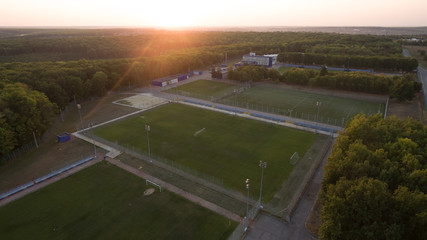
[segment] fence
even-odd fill
[[[4,163],[5,162],[10,161],[17,158],[22,155],[32,150],[36,147],[34,140],[31,140],[31,141],[24,145],[12,151],[7,154],[0,157],[0,164]],[[64,111],[62,111],[61,115],[57,117],[57,118],[50,128],[40,137],[36,138],[37,143],[40,144],[46,141],[53,133],[53,132],[56,128],[62,121],[62,114],[66,114],[70,109],[70,108],[71,107],[67,106]]]
[[[9,191],[0,195],[0,200],[1,200],[19,192],[31,187],[44,181],[60,174],[80,165],[81,165],[95,158],[92,156],[83,159],[77,162],[50,173],[43,176],[31,182],[29,182],[16,188]]]
[[[151,156],[152,164],[186,178],[197,182],[214,190],[244,202],[247,200],[244,194],[235,190],[231,189],[224,184],[223,180],[211,175],[206,174],[171,160],[155,154],[150,153]],[[110,146],[120,151],[128,154],[142,160],[148,161],[148,153],[140,148],[128,144],[127,143],[125,147],[118,142],[112,142],[105,139],[94,136],[95,140]],[[253,204],[256,202],[254,199],[250,199],[250,203]]]
[[[335,126],[344,127],[346,122],[351,118],[348,116],[340,119],[336,118],[333,118],[319,114],[314,113],[300,112],[294,110],[288,109],[284,109],[267,105],[246,101],[240,101],[229,99],[221,98],[223,99],[215,99],[215,102],[226,105],[260,112],[264,112],[269,114],[282,115],[287,117],[299,119],[331,125]]]
[[[238,240],[242,239],[246,232],[245,233],[246,223],[246,217],[242,219],[242,220],[238,225],[233,232],[228,238],[227,240]],[[259,212],[261,204],[258,200],[251,208],[248,212],[248,217],[249,221],[254,221]]]
[[[286,122],[291,123],[297,126],[309,128],[313,129],[328,132],[335,133],[339,130],[337,129],[336,129],[324,126],[309,123],[294,121],[288,121],[284,118],[277,117],[275,116],[257,113],[249,112],[245,112],[237,108],[227,107],[219,105],[214,105],[197,101],[185,99],[184,102],[188,102],[188,103],[200,105],[206,107],[211,107],[226,111],[231,112],[250,115],[254,117],[262,118],[268,120],[278,122]]]

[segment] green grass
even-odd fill
[[[156,192],[149,196],[143,196],[143,192],[147,187],[144,180],[124,171],[108,163],[102,162],[35,192],[0,208],[0,239],[216,239],[226,239],[238,224],[223,217],[168,191]]]
[[[287,71],[292,69],[293,68],[295,67],[281,67],[279,68],[278,69],[279,73],[282,74]]]
[[[146,134],[144,128],[145,124],[149,123],[151,127],[150,136],[151,153],[173,161],[207,175],[222,179],[225,185],[238,191],[245,191],[245,179],[250,177],[253,196],[259,196],[259,189],[261,170],[258,165],[260,160],[268,162],[268,167],[265,172],[263,190],[263,199],[270,200],[292,170],[289,160],[292,154],[296,151],[302,156],[316,138],[315,134],[243,118],[179,104],[170,104],[118,122],[94,129],[96,135],[113,142],[117,141],[124,146],[128,144],[140,149],[147,150]],[[206,129],[195,138],[194,134],[202,128]]]
[[[362,112],[366,114],[377,114],[379,109],[383,114],[386,103],[379,103],[334,96],[325,95],[288,90],[278,88],[264,87],[253,87],[235,97],[239,105],[244,107],[248,106],[253,109],[261,111],[265,111],[289,115],[289,109],[292,109],[292,114],[293,118],[297,112],[297,117],[306,119],[313,120],[318,111],[317,102],[322,102],[319,111],[319,121],[331,124],[335,124],[335,118],[339,126],[342,122],[342,118],[348,120],[357,114]],[[230,96],[221,100],[224,104],[234,105],[235,96]]]
[[[174,94],[179,93],[177,94],[206,99],[210,99],[210,96],[218,97],[219,94],[224,95],[222,94],[232,93],[236,85],[221,82],[217,82],[208,80],[198,80],[187,84],[181,85],[176,88],[173,88],[163,91],[169,93]]]

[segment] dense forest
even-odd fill
[[[363,115],[359,115],[346,125],[345,131],[338,136],[326,165],[324,179],[322,185],[323,192],[322,197],[323,207],[321,215],[322,222],[320,230],[320,239],[427,239],[426,229],[427,183],[427,127],[421,123],[410,119],[404,120],[399,120],[394,117],[384,119],[378,115],[367,117]]]
[[[323,33],[261,32],[226,32],[166,31],[135,29],[60,30],[0,30],[0,123],[1,155],[5,154],[29,140],[29,133],[34,132],[39,137],[50,125],[51,117],[70,103],[73,99],[82,100],[92,97],[103,96],[109,91],[119,89],[125,86],[141,87],[149,84],[150,80],[174,74],[182,73],[224,62],[225,52],[229,58],[236,58],[253,51],[258,54],[279,53],[282,61],[295,62],[303,55],[302,63],[319,64],[341,65],[349,67],[371,67],[371,63],[383,62],[377,68],[400,71],[410,71],[415,66],[413,58],[401,58],[402,48],[395,38],[387,36],[351,35]],[[275,79],[288,83],[360,91],[388,93],[392,85],[387,77],[374,77],[362,74],[315,76],[309,72],[295,70],[280,76],[272,70],[265,70],[265,74],[256,75],[259,70],[253,70],[253,77]],[[21,110],[35,105],[44,109],[49,109],[49,114]],[[247,74],[238,70],[229,74],[232,79],[247,79]],[[21,95],[29,95],[30,99],[19,100],[24,106],[17,108],[14,104]],[[15,119],[37,119],[37,124],[31,122],[19,123]],[[368,87],[359,83],[369,83]]]
[[[62,35],[51,37],[42,35],[37,38],[31,37],[26,38],[0,39],[0,62],[21,61],[54,61],[89,59],[131,58],[145,56],[158,56],[174,50],[213,46],[227,46],[240,48],[245,47],[248,51],[255,51],[259,54],[270,53],[300,53],[329,55],[370,56],[401,57],[402,47],[391,37],[363,35],[353,35],[313,33],[269,32],[265,33],[253,32],[179,32],[157,31],[148,31],[137,34],[133,31],[128,34],[112,35],[107,31],[104,36],[99,33],[93,36],[77,35]]]

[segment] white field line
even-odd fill
[[[210,107],[205,106],[197,104],[193,104],[188,102],[180,101],[179,103],[197,107],[213,111],[215,111],[227,114],[255,120],[274,124],[286,127],[288,127],[305,131],[310,132],[317,133],[329,136],[331,136],[331,133],[326,131],[313,129],[307,127],[299,126],[296,125],[291,123],[285,122],[280,122],[266,119],[252,116],[247,114],[242,114],[228,111]],[[335,133],[334,132],[333,137],[337,137],[339,133]]]
[[[93,128],[94,128],[108,124],[130,116],[135,115],[140,113],[151,109],[169,102],[170,101],[166,100],[158,103],[146,108],[126,115],[107,121],[93,126]],[[117,156],[121,153],[120,151],[107,145],[97,141],[95,141],[95,145],[109,152],[106,155],[112,158],[113,158]],[[87,128],[73,133],[71,134],[79,138],[92,144],[93,144],[93,142],[92,138],[88,137],[87,137],[82,134],[81,133],[90,129],[91,128]]]

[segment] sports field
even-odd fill
[[[268,162],[268,167],[265,171],[263,189],[263,197],[267,202],[279,188],[292,170],[289,159],[294,152],[298,152],[301,157],[316,138],[315,134],[248,119],[241,118],[234,116],[180,104],[167,104],[139,115],[95,129],[95,135],[113,142],[117,141],[123,146],[131,145],[138,149],[147,150],[147,140],[144,128],[145,124],[150,124],[151,129],[149,134],[151,153],[170,160],[204,174],[223,180],[224,185],[238,191],[245,191],[245,179],[250,178],[253,197],[259,196],[259,191],[261,170],[258,165],[260,160]]]
[[[385,103],[366,101],[358,99],[326,95],[278,88],[274,88],[269,86],[258,86],[244,89],[246,90],[236,94],[233,91],[241,86],[205,80],[194,82],[180,86],[186,92],[178,92],[178,94],[204,99],[213,100],[210,96],[214,96],[215,102],[265,112],[295,117],[312,121],[316,121],[339,126],[343,126],[347,120],[360,113],[364,113],[368,115],[385,112]]]
[[[125,171],[105,162],[101,162],[80,172],[0,208],[0,239],[216,239],[226,239],[238,224],[209,210],[194,204],[179,196],[165,190],[160,193],[157,188],[155,194],[144,196],[144,191],[151,186],[146,186],[145,181]]]
[[[217,82],[208,80],[198,80],[193,82],[165,90],[164,92],[192,97],[196,97],[197,98],[210,100],[211,96],[215,98],[221,97],[227,94],[231,94],[236,87],[236,85],[221,82]]]
[[[319,114],[318,121],[328,123],[334,125],[340,125],[344,117],[345,121],[362,112],[366,114],[375,114],[379,112],[384,113],[385,103],[372,102],[347,98],[342,97],[288,90],[284,89],[267,87],[253,87],[235,96],[230,96],[221,100],[222,103],[233,105],[236,99],[238,105],[261,111],[281,114],[314,121],[317,120],[317,111]],[[320,107],[316,104],[320,101]],[[337,124],[334,123],[337,119]]]

